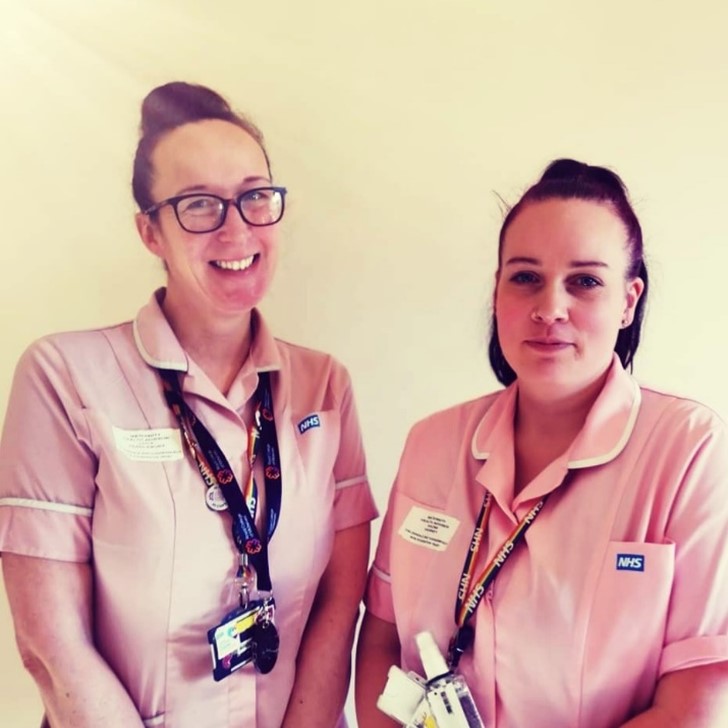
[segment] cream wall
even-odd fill
[[[513,201],[551,158],[567,155],[613,166],[629,184],[645,230],[653,286],[644,345],[636,360],[639,378],[708,402],[728,418],[726,314],[728,151],[728,5],[711,0],[686,3],[615,0],[609,3],[464,0],[301,0],[193,2],[189,0],[0,0],[0,140],[2,220],[0,311],[0,413],[4,409],[15,361],[28,342],[46,332],[110,323],[131,317],[162,278],[159,267],[136,240],[128,186],[141,98],[154,85],[174,78],[212,84],[255,118],[266,133],[277,180],[290,188],[284,250],[276,283],[264,307],[279,336],[331,351],[347,364],[353,376],[377,500],[383,509],[407,428],[426,413],[495,387],[483,346],[501,211],[497,196]],[[25,728],[37,726],[38,701],[16,658],[4,593],[0,598],[0,725]]]

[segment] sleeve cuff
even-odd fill
[[[28,556],[64,561],[84,563],[91,559],[91,509],[50,503],[39,501],[36,506],[31,502],[24,505],[12,505],[0,502],[0,552],[8,552]]]
[[[370,569],[364,601],[367,610],[375,616],[385,621],[392,623],[396,623],[392,598],[391,587],[391,580],[388,574],[379,569],[375,564]]]
[[[366,477],[361,477],[340,482],[336,484],[336,488],[334,512],[334,528],[338,531],[370,521],[378,517],[378,512]]]
[[[717,636],[705,636],[691,638],[667,645],[663,650],[659,668],[659,676],[678,670],[719,662],[728,661],[728,635],[719,635]]]

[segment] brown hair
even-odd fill
[[[154,172],[151,158],[156,145],[165,134],[185,124],[211,119],[216,119],[226,121],[241,128],[253,137],[263,151],[270,175],[270,163],[261,132],[255,124],[243,115],[234,111],[226,100],[216,92],[204,86],[180,82],[170,82],[154,89],[144,98],[141,109],[140,139],[136,151],[133,168],[132,189],[134,198],[141,211],[146,210],[154,204],[151,193]]]
[[[559,159],[550,163],[539,180],[526,191],[520,199],[508,212],[502,225],[499,237],[499,268],[506,231],[518,214],[529,204],[552,199],[578,199],[596,202],[609,206],[625,225],[630,262],[626,275],[628,279],[641,278],[644,283],[644,289],[637,303],[632,323],[619,331],[614,349],[625,368],[631,368],[639,344],[648,291],[648,275],[643,252],[643,238],[640,223],[630,203],[626,186],[617,174],[603,167],[590,165],[570,159]],[[506,386],[516,380],[516,373],[507,362],[500,346],[496,317],[492,315],[489,347],[489,358],[491,367],[499,381]]]

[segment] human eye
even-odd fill
[[[217,214],[220,206],[219,198],[203,195],[182,198],[178,204],[178,210],[181,215],[189,215],[200,216],[204,215]]]
[[[602,281],[598,278],[589,274],[581,274],[572,277],[569,282],[577,288],[588,289],[594,289],[603,285]]]
[[[268,205],[273,196],[274,192],[275,191],[268,188],[255,188],[244,193],[240,196],[241,202],[251,205]]]
[[[511,282],[517,285],[534,285],[538,283],[540,279],[533,271],[522,270],[524,271],[518,271],[512,274],[509,279]]]

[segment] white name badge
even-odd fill
[[[180,430],[172,428],[168,428],[137,430],[127,430],[112,426],[116,446],[118,450],[131,460],[153,462],[175,461],[183,458],[183,453]]]
[[[459,519],[437,512],[430,511],[418,506],[413,506],[398,531],[399,536],[414,544],[442,552],[446,549],[460,524]]]

